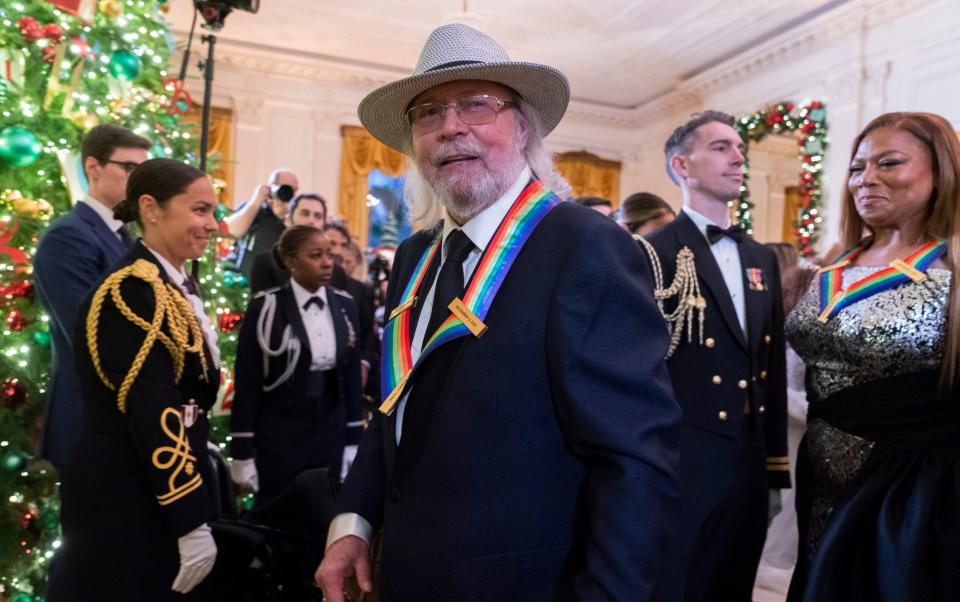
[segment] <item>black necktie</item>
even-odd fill
[[[743,229],[739,224],[735,224],[726,229],[713,225],[707,225],[706,230],[707,237],[711,244],[715,243],[723,237],[727,236],[735,242],[739,244],[745,239],[745,233]]]
[[[130,234],[128,224],[122,224],[117,230],[121,243],[128,249],[133,247],[134,240]]]
[[[317,296],[312,296],[304,303],[303,308],[305,310],[309,310],[310,306],[315,304],[319,310],[323,310],[325,305],[324,300]]]
[[[451,231],[444,243],[446,256],[439,273],[435,289],[431,313],[424,339],[425,343],[434,332],[450,314],[448,307],[451,302],[462,293],[464,287],[463,262],[474,246],[468,237],[460,229]]]
[[[188,275],[183,282],[183,288],[189,293],[201,299],[201,297],[197,283],[195,279]]]

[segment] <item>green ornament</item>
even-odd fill
[[[809,115],[809,119],[814,122],[822,122],[825,117],[825,110],[819,108],[810,110]]]
[[[235,279],[236,286],[241,288],[247,286],[248,282],[246,276],[242,274],[238,274],[238,275]]]
[[[236,273],[232,271],[225,271],[223,277],[224,286],[231,287],[235,284]]]
[[[5,471],[12,472],[17,472],[21,470],[26,466],[27,460],[27,455],[15,452],[12,452],[5,455],[0,461],[0,465]]]
[[[133,81],[138,77],[142,68],[141,58],[134,53],[124,50],[116,50],[110,54],[109,71],[116,79],[123,81]]]
[[[221,203],[218,203],[214,211],[214,216],[217,221],[222,221],[229,211],[227,207]]]
[[[812,140],[807,140],[804,146],[806,153],[810,155],[818,155],[822,154],[823,150],[823,142],[819,139],[815,138]]]
[[[18,167],[23,167],[31,165],[40,157],[42,150],[42,144],[35,134],[24,128],[14,126],[10,126],[0,131],[0,158],[12,165]]]
[[[248,494],[242,498],[241,504],[242,510],[247,511],[252,510],[254,506],[255,498],[253,494]]]
[[[32,596],[28,594],[23,592],[18,593],[13,595],[9,600],[9,602],[35,602],[35,600]]]
[[[40,513],[39,520],[41,525],[44,530],[54,530],[59,526],[60,522],[59,513],[53,509],[47,509]]]
[[[37,331],[33,336],[35,343],[40,347],[45,349],[50,347],[51,339],[51,334],[47,331]]]
[[[157,0],[157,3],[161,5],[163,5],[167,4],[167,1],[169,0]]]

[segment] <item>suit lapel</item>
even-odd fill
[[[763,318],[768,313],[766,308],[769,304],[769,291],[758,291],[750,289],[750,283],[746,275],[749,268],[761,269],[759,261],[752,248],[750,241],[745,241],[738,246],[742,269],[741,277],[744,281],[744,289],[747,324],[747,331],[749,339],[749,347],[752,352],[757,349],[760,341]],[[763,274],[764,279],[770,275]]]
[[[120,258],[127,250],[114,232],[111,231],[97,213],[89,206],[83,202],[78,202],[74,208],[80,218],[90,225],[94,234],[105,250],[110,262],[111,263]]]
[[[746,348],[747,343],[728,289],[708,243],[704,236],[686,213],[681,211],[675,222],[678,239],[681,247],[685,245],[689,247],[694,254],[695,265],[697,274],[709,292],[715,305],[731,333],[738,342]]]
[[[301,358],[305,357],[309,359],[307,366],[312,362],[312,352],[310,347],[309,340],[296,300],[289,282],[280,289],[277,295],[288,323],[292,326],[294,333],[301,342],[301,349],[306,350],[307,354],[301,353]]]
[[[326,295],[334,326],[336,343],[336,362],[338,365],[345,356],[348,343],[347,323],[346,322],[347,318],[340,298],[334,291],[332,287],[326,286]]]

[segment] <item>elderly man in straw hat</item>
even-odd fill
[[[386,600],[645,600],[649,594],[676,516],[678,411],[664,365],[668,336],[651,292],[648,266],[628,234],[594,211],[561,200],[570,190],[554,169],[542,140],[560,121],[570,97],[565,75],[546,65],[512,61],[493,39],[465,25],[451,24],[432,31],[412,76],[375,90],[360,103],[359,118],[376,139],[411,156],[410,188],[417,217],[442,206],[443,221],[405,241],[398,249],[388,291],[382,365],[382,406],[368,429],[339,498],[324,560],[315,575],[329,602],[341,601],[344,579],[355,574],[364,591],[372,588],[368,543],[377,530],[383,530],[381,599]]]

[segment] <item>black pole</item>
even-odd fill
[[[216,36],[210,34],[202,36],[202,41],[208,45],[208,53],[206,61],[200,64],[204,77],[204,96],[202,113],[199,168],[206,173],[207,153],[209,134],[209,123],[210,117],[212,88],[214,73],[214,53],[216,41]]]

